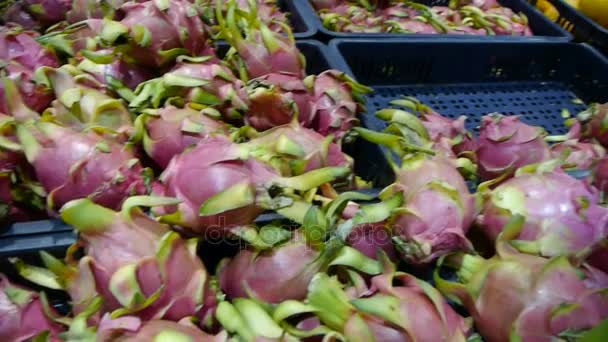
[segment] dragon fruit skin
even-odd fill
[[[571,168],[581,170],[590,170],[598,160],[602,159],[606,154],[606,150],[600,145],[593,143],[583,142],[576,140],[568,140],[552,146],[551,150],[555,158],[559,158],[566,155],[567,156],[564,162],[566,168]]]
[[[138,65],[125,62],[123,59],[118,58],[108,64],[98,64],[82,56],[76,57],[79,61],[77,68],[86,72],[94,76],[97,81],[106,86],[112,88],[114,82],[119,81],[121,86],[124,86],[131,90],[135,90],[138,85],[154,77],[152,72]],[[104,50],[99,50],[98,53],[104,52]],[[109,53],[111,51],[107,50],[105,51]]]
[[[521,174],[499,185],[488,194],[483,195],[484,199],[482,212],[477,220],[484,233],[492,240],[497,239],[512,215],[519,214],[525,217],[526,221],[523,228],[514,244],[523,251],[549,257],[567,254],[575,254],[586,250],[608,236],[608,210],[599,205],[599,197],[597,191],[585,182],[576,179],[559,170],[537,174]]]
[[[145,193],[146,189],[143,177],[143,170],[137,159],[128,146],[123,146],[103,138],[93,133],[81,133],[46,122],[40,122],[30,125],[25,125],[17,127],[17,135],[24,148],[27,159],[33,166],[38,179],[48,194],[47,203],[51,212],[74,198],[90,197],[97,203],[112,208],[120,207],[123,200],[130,195]]]
[[[190,232],[206,238],[224,236],[236,228],[250,224],[265,210],[261,207],[267,204],[273,207],[274,196],[266,192],[269,188],[288,188],[300,191],[305,191],[348,175],[351,170],[340,167],[327,167],[289,178],[282,177],[272,168],[253,158],[254,154],[246,147],[231,142],[226,136],[211,136],[200,141],[196,146],[173,158],[167,168],[160,177],[160,183],[154,185],[153,192],[161,196],[174,197],[183,201],[178,206],[155,208],[154,213],[163,222],[183,227]],[[215,179],[211,184],[207,179]],[[263,161],[265,156],[259,156]]]
[[[192,232],[207,237],[208,233],[217,236],[224,234],[234,227],[250,223],[263,212],[263,209],[250,205],[223,213],[210,216],[200,216],[199,209],[207,200],[227,189],[240,183],[254,184],[263,183],[277,176],[273,170],[254,160],[249,159],[241,160],[241,151],[225,137],[217,136],[203,139],[193,148],[173,158],[163,173],[160,177],[161,184],[156,184],[152,193],[163,196],[178,198],[184,202],[173,208],[169,207],[155,208],[155,214],[161,217],[161,221],[182,226]],[[215,179],[211,184],[208,179]]]
[[[577,117],[582,126],[581,129],[582,138],[593,138],[603,146],[608,148],[608,135],[605,131],[603,122],[605,121],[608,114],[608,104],[602,104],[594,103],[590,105],[588,109],[578,114]]]
[[[421,122],[428,132],[431,140],[435,142],[439,142],[444,139],[449,141],[453,151],[456,156],[464,152],[475,151],[476,149],[476,143],[470,132],[467,131],[465,127],[466,116],[461,116],[457,119],[453,120],[431,110],[430,112],[422,113]]]
[[[246,80],[263,76],[267,74],[283,72],[291,73],[303,78],[305,74],[305,61],[303,56],[297,48],[291,30],[286,26],[287,36],[274,32],[256,17],[250,15],[243,19],[249,21],[246,37],[243,37],[237,24],[236,11],[236,2],[230,2],[227,17],[224,25],[220,25],[224,37],[233,48],[228,52],[227,57],[241,73],[241,79]],[[219,22],[225,22],[222,17]],[[219,16],[223,15],[218,11]]]
[[[4,341],[28,341],[44,332],[48,332],[50,341],[59,341],[57,335],[64,330],[62,326],[53,322],[51,318],[47,316],[44,310],[43,305],[37,293],[10,283],[6,276],[0,274],[0,339]],[[46,308],[52,311],[54,309]]]
[[[55,55],[49,50],[41,46],[35,39],[40,35],[33,31],[29,31],[16,28],[4,28],[0,29],[0,59],[7,61],[14,61],[33,72],[40,66],[58,67],[59,63]]]
[[[171,50],[184,49],[186,53],[196,56],[203,55],[207,47],[207,29],[198,16],[196,8],[186,0],[173,0],[171,1],[149,1],[141,3],[128,3],[122,6],[125,16],[120,23],[129,29],[138,43],[133,46],[129,54],[141,64],[152,68],[164,65],[168,62]],[[139,42],[140,35],[139,30],[144,30],[143,36]]]
[[[544,139],[544,132],[542,128],[530,126],[521,122],[517,116],[505,116],[497,114],[483,116],[477,147],[477,154],[480,177],[484,180],[492,179],[526,165],[543,162],[551,158],[550,149]]]
[[[137,117],[136,126],[138,131],[137,135],[141,136],[144,149],[149,156],[164,170],[169,164],[172,158],[181,153],[190,146],[195,145],[202,139],[213,134],[227,134],[228,128],[223,122],[217,121],[190,107],[179,108],[169,105],[154,112],[146,112]]]
[[[586,265],[578,267],[570,263],[566,257],[556,257],[550,260],[535,256],[518,254],[507,246],[503,249],[497,245],[500,254],[489,260],[477,256],[457,254],[448,258],[455,261],[459,267],[457,271],[461,283],[452,283],[440,278],[436,270],[435,279],[438,289],[449,298],[460,300],[473,317],[476,327],[486,342],[503,341],[516,338],[522,341],[530,341],[549,340],[569,331],[583,331],[595,327],[608,316],[608,302],[602,294],[608,285],[608,276],[600,271]]]
[[[391,233],[388,229],[386,222],[378,222],[355,226],[346,239],[347,244],[369,258],[376,259],[378,255],[378,251],[382,250],[390,260],[397,260],[397,253],[391,239]],[[342,213],[343,218],[347,220],[354,218],[356,214],[360,211],[360,206],[353,202],[349,202]]]
[[[67,223],[75,227],[80,233],[80,246],[84,247],[85,257],[77,261],[72,261],[72,276],[67,277],[67,288],[73,300],[80,299],[75,303],[84,304],[92,298],[83,297],[82,290],[97,292],[104,300],[103,312],[109,312],[119,309],[125,309],[143,319],[167,319],[176,321],[185,317],[196,315],[204,316],[204,312],[212,309],[205,306],[209,278],[206,269],[196,254],[197,239],[183,240],[166,225],[159,223],[145,215],[137,206],[171,205],[177,203],[176,199],[136,196],[128,199],[123,206],[122,212],[116,212],[95,204],[87,199],[71,201],[62,208],[61,217]],[[147,305],[143,304],[143,300],[153,300]],[[108,247],[112,249],[112,256],[107,254]],[[76,311],[83,308],[77,305]]]
[[[603,192],[608,192],[608,158],[601,158],[595,166],[593,174],[593,185]]]
[[[277,126],[289,123],[296,113],[303,118],[309,117],[311,108],[310,103],[311,94],[301,79],[296,74],[282,73],[272,73],[254,79],[248,82],[250,107],[246,115],[246,123],[251,126],[259,130],[265,130]]]
[[[404,211],[395,217],[392,223],[393,234],[401,239],[402,256],[411,262],[424,264],[434,260],[441,255],[457,250],[471,250],[472,246],[465,236],[477,213],[474,197],[471,195],[463,178],[449,160],[437,157],[429,160],[421,156],[403,161],[402,167],[397,176],[397,182],[384,191],[390,193],[397,191],[403,193],[405,198]]]
[[[35,40],[38,36],[36,32],[29,31],[16,27],[0,29],[0,59],[6,64],[3,68],[7,77],[14,82],[24,104],[29,108],[39,113],[46,108],[53,99],[52,94],[45,87],[35,84],[33,80],[36,69],[42,66],[57,67],[59,63],[55,55],[50,51],[44,48]],[[5,84],[0,84],[0,112],[15,115],[17,118],[19,115],[15,113],[15,97],[19,95],[10,93],[10,90],[5,89]]]
[[[372,90],[357,83],[345,74],[335,70],[327,70],[314,78],[312,108],[310,117],[300,116],[300,120],[305,127],[311,128],[325,136],[332,134],[339,140],[344,134],[358,122],[357,113],[364,110],[360,96],[371,92]]]
[[[110,341],[125,342],[130,341],[134,342],[139,341],[152,341],[161,340],[167,338],[172,341],[183,340],[197,342],[223,342],[227,341],[227,336],[224,331],[214,336],[206,334],[195,326],[185,318],[179,322],[175,322],[167,320],[152,320],[147,322],[143,322],[138,317],[128,316],[112,319],[107,313],[101,320],[97,333],[97,340],[102,341]]]
[[[0,82],[0,112],[8,114],[21,121],[39,117],[36,112],[40,112],[47,108],[54,98],[53,94],[47,87],[36,84],[33,79],[34,75],[32,71],[15,62],[10,62],[3,68],[7,74],[7,78]],[[11,82],[14,88],[10,89],[6,82]]]
[[[327,327],[342,334],[346,340],[356,339],[394,342],[414,340],[423,341],[465,341],[471,324],[457,314],[431,285],[406,273],[396,272],[392,263],[390,267],[386,267],[384,273],[373,277],[369,288],[361,278],[358,285],[344,289],[334,276],[330,278],[327,274],[319,273],[311,281],[307,298],[307,304],[315,309],[314,313]],[[314,327],[315,321],[306,323]]]
[[[315,272],[308,272],[307,268],[319,257],[320,253],[307,244],[305,238],[296,234],[292,239],[284,244],[267,251],[257,252],[253,250],[243,249],[221,270],[219,277],[220,286],[225,294],[230,298],[251,297],[270,303],[279,303],[289,299],[301,300],[306,297],[308,284]]]
[[[130,113],[121,101],[106,94],[99,87],[93,78],[68,65],[64,66],[58,69],[44,67],[38,70],[39,79],[53,90],[57,99],[53,102],[51,107],[46,110],[43,115],[55,122],[79,131],[100,130],[114,137],[118,140],[124,140],[133,132],[133,124]]]
[[[337,167],[346,167],[352,169],[353,165],[352,158],[342,152],[340,146],[332,142],[328,143],[327,138],[323,136],[311,129],[305,128],[293,121],[289,124],[275,127],[264,132],[246,144],[254,147],[258,146],[267,148],[275,144],[275,148],[278,153],[290,154],[298,159],[306,162],[304,168],[299,173],[315,170],[326,166]],[[291,143],[295,143],[297,151],[281,151],[280,146],[283,139],[288,139]]]
[[[67,12],[68,12],[71,6],[72,2],[71,0],[24,0],[23,5],[32,16],[45,26],[49,26],[59,22],[65,20]]]
[[[130,107],[160,107],[166,98],[178,96],[182,97],[187,101],[215,108],[228,120],[241,117],[243,112],[249,107],[244,83],[236,78],[228,67],[216,58],[211,56],[207,57],[194,58],[179,56],[177,65],[172,70],[161,77],[142,84],[136,90],[136,96],[130,103]]]

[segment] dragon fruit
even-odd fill
[[[347,168],[322,168],[302,175],[289,178],[280,177],[275,170],[255,159],[249,150],[231,142],[228,138],[220,136],[204,138],[192,149],[188,150],[172,159],[169,165],[160,177],[160,184],[155,184],[153,191],[157,195],[179,198],[184,202],[174,207],[155,208],[155,214],[164,222],[180,226],[196,234],[204,236],[221,236],[240,226],[252,223],[265,209],[289,206],[293,200],[280,195],[280,188],[285,187],[301,191],[305,191],[346,176],[351,171]],[[210,177],[216,180],[211,183],[207,182]]]
[[[396,183],[383,191],[381,198],[392,195],[396,192],[402,192],[405,199],[403,209],[392,219],[393,233],[396,237],[397,247],[401,252],[403,257],[413,263],[427,263],[446,253],[457,250],[472,250],[472,246],[465,236],[477,212],[474,197],[469,193],[466,183],[455,167],[448,160],[438,157],[429,159],[421,155],[403,160],[401,169],[398,171]]]
[[[344,167],[352,169],[353,165],[352,159],[347,155],[341,151],[340,146],[332,142],[331,137],[329,139],[310,129],[305,128],[299,125],[296,121],[292,121],[291,123],[273,128],[260,134],[255,134],[251,140],[245,144],[252,150],[259,148],[279,155],[289,164],[284,167],[278,168],[282,175],[286,176],[294,174],[299,174],[328,166],[335,167]]]
[[[571,139],[554,145],[550,148],[555,158],[564,158],[564,164],[563,168],[567,169],[590,170],[598,160],[602,159],[606,154],[606,150],[600,145],[593,143],[579,141],[575,139]]]
[[[0,14],[1,12],[0,20],[9,25],[18,25],[26,29],[31,30],[36,30],[41,29],[40,23],[26,10],[26,6],[24,2],[20,1],[13,0],[11,1],[6,1],[0,4]]]
[[[578,114],[577,117],[578,121],[582,124],[582,138],[592,138],[598,141],[603,147],[608,147],[608,134],[606,134],[605,123],[608,112],[608,104],[599,104],[595,103],[590,105],[588,109]]]
[[[4,341],[16,341],[14,342],[28,341],[42,335],[47,334],[50,341],[60,341],[57,335],[64,330],[63,326],[54,322],[53,317],[49,317],[47,313],[56,315],[53,309],[49,308],[47,303],[43,300],[39,294],[25,288],[12,284],[5,275],[0,274],[0,339]]]
[[[452,255],[441,261],[435,275],[436,286],[444,295],[463,304],[474,320],[476,327],[484,339],[489,342],[510,340],[528,341],[551,340],[582,333],[586,330],[593,328],[608,317],[608,302],[603,294],[608,286],[608,275],[587,265],[578,266],[570,263],[565,256],[548,259],[535,256],[519,254],[511,248],[507,241],[502,241],[497,244],[498,255],[488,260],[479,256],[458,254]],[[457,268],[458,282],[452,282],[440,278],[439,271],[443,264]],[[524,222],[523,217],[516,215],[505,233],[512,228],[520,229]]]
[[[383,17],[374,15],[370,10],[350,4],[346,3],[330,9],[323,9],[318,12],[324,26],[331,30],[338,32],[363,32],[368,33],[381,32],[383,21]]]
[[[242,81],[238,80],[226,66],[214,56],[202,57],[193,57],[179,56],[177,65],[169,72],[160,77],[141,84],[136,90],[136,96],[130,103],[131,107],[157,108],[163,105],[164,100],[170,97],[181,97],[190,102],[214,107],[228,119],[240,118],[248,107],[248,102],[245,87]]]
[[[309,118],[300,113],[300,120],[305,127],[311,128],[323,135],[328,135],[333,134],[336,139],[340,139],[344,134],[358,122],[356,115],[364,110],[363,104],[364,102],[363,96],[372,92],[370,88],[364,86],[358,83],[344,73],[334,70],[328,70],[307,80],[307,82],[313,89],[312,109]]]
[[[131,115],[122,102],[107,95],[95,88],[96,81],[86,74],[81,73],[70,65],[66,65],[58,69],[46,67],[39,69],[40,80],[53,90],[57,99],[50,108],[45,111],[44,115],[61,124],[72,128],[78,131],[99,130],[120,136],[129,136],[133,130],[133,124],[131,120]]]
[[[479,192],[483,200],[482,214],[478,218],[478,222],[485,234],[492,240],[497,239],[512,215],[524,215],[525,223],[521,232],[511,244],[523,252],[549,257],[584,252],[608,236],[608,210],[599,205],[599,196],[596,190],[584,181],[573,178],[560,169],[547,170],[541,165],[535,170],[520,169],[514,178],[507,180],[491,191],[487,185],[480,187]]]
[[[128,316],[112,319],[107,313],[101,321],[96,334],[98,341],[160,341],[164,340],[171,341],[222,342],[227,341],[227,336],[224,331],[214,336],[206,334],[185,318],[177,322],[166,320],[152,320],[144,323],[139,317]]]
[[[14,116],[21,119],[30,118],[32,114],[23,114],[29,109],[39,112],[45,109],[53,99],[52,95],[45,87],[35,84],[33,80],[36,69],[43,66],[55,67],[59,64],[54,54],[36,42],[37,33],[16,27],[0,29],[0,60],[4,64],[2,68],[6,77],[13,82],[14,86],[9,89],[6,88],[12,85],[0,84],[0,112]]]
[[[226,55],[227,60],[231,61],[235,69],[239,71],[241,79],[246,80],[259,77],[271,73],[288,72],[300,77],[305,76],[305,59],[297,48],[290,28],[285,27],[286,35],[273,32],[268,26],[260,21],[256,16],[250,15],[245,18],[237,18],[236,13],[235,2],[231,0],[225,21],[220,9],[216,10],[222,36],[232,47]],[[248,21],[246,37],[243,37],[237,22],[241,19]]]
[[[179,108],[169,105],[161,109],[155,110],[150,109],[143,112],[136,120],[136,135],[134,141],[141,142],[146,152],[162,169],[166,168],[173,157],[181,153],[190,146],[195,145],[202,139],[213,134],[227,134],[227,127],[224,123],[215,120],[204,114],[204,111],[198,111],[189,106],[183,108]]]
[[[26,221],[45,218],[43,214],[45,209],[44,196],[46,195],[39,185],[33,181],[33,171],[27,163],[15,136],[15,119],[0,113],[0,222],[4,223],[7,221],[13,222]]]
[[[71,6],[72,2],[71,0],[24,0],[13,4],[12,8],[8,9],[5,19],[9,22],[15,22],[19,24],[25,24],[29,28],[38,28],[39,25],[45,27],[47,27],[64,20]]]
[[[105,42],[101,35],[107,25],[102,19],[90,19],[67,26],[61,25],[56,25],[49,29],[46,34],[38,38],[38,42],[44,46],[50,47],[59,53],[73,57],[83,50],[95,50],[99,49],[103,46],[102,42]],[[106,29],[107,32],[113,32],[112,30]]]
[[[81,70],[93,76],[99,83],[128,101],[130,101],[134,98],[133,91],[140,84],[154,77],[153,74],[148,70],[135,64],[128,63],[118,56],[115,59],[111,50],[101,50],[97,52],[98,56],[105,54],[107,57],[114,58],[110,61],[98,61],[98,64],[92,59],[81,56],[77,57],[78,63],[76,67]]]
[[[112,208],[120,207],[123,200],[133,194],[143,194],[146,190],[143,168],[131,150],[130,146],[123,146],[92,133],[80,133],[49,122],[40,122],[25,124],[17,126],[17,136],[22,145],[28,161],[34,167],[37,178],[48,194],[47,201],[48,208],[51,212],[59,208],[70,200],[85,197],[89,197],[97,203]]]
[[[608,158],[603,158],[598,161],[594,169],[593,174],[593,185],[601,191],[605,193],[608,192]]]
[[[383,274],[373,277],[369,289],[361,277],[351,273],[351,278],[355,279],[353,286],[347,289],[335,278],[319,272],[311,281],[306,303],[285,302],[278,307],[275,312],[290,312],[285,315],[274,315],[280,318],[290,318],[299,314],[313,314],[323,325],[312,330],[288,329],[293,335],[304,337],[319,335],[327,337],[338,334],[343,340],[386,341],[407,341],[411,340],[426,341],[465,341],[470,329],[470,322],[457,314],[431,285],[406,273],[396,271],[394,265],[385,260],[385,269]]]
[[[249,103],[250,101],[249,109],[246,114],[246,123],[251,126],[259,130],[265,130],[277,126],[289,123],[294,116],[305,118],[310,117],[311,106],[310,105],[311,95],[304,83],[297,75],[288,73],[272,73],[250,80],[248,83]]]
[[[283,244],[266,251],[259,251],[251,249],[243,249],[223,267],[219,274],[219,279],[221,290],[231,298],[246,297],[251,297],[270,303],[279,303],[288,299],[303,299],[306,295],[308,283],[320,267],[316,261],[321,253],[308,245],[304,237],[295,233],[291,239]]]
[[[64,288],[72,299],[75,315],[86,311],[96,297],[103,298],[103,306],[96,316],[110,311],[114,317],[132,314],[144,320],[157,319],[179,320],[189,316],[195,316],[204,321],[209,319],[208,312],[214,309],[214,296],[209,296],[208,274],[202,262],[196,254],[197,239],[184,240],[167,226],[155,221],[137,207],[177,204],[176,199],[136,196],[125,200],[120,213],[95,204],[88,199],[80,199],[69,202],[61,209],[61,218],[79,232],[79,242],[67,251],[66,264],[46,253],[41,253],[42,260],[51,272],[35,277],[29,277],[37,271],[36,267],[25,265],[17,266],[22,275],[35,282],[45,278],[57,288]],[[73,258],[79,247],[84,248],[84,257],[79,260]],[[108,247],[113,252],[108,254]]]
[[[476,151],[478,160],[480,177],[484,180],[492,179],[513,171],[523,166],[548,161],[551,157],[549,145],[544,141],[545,131],[539,127],[530,126],[520,121],[518,116],[504,116],[500,114],[492,114],[483,117]]]
[[[189,54],[196,56],[204,55],[209,50],[207,29],[199,17],[196,7],[187,0],[154,0],[140,3],[130,2],[123,5],[120,9],[124,14],[124,18],[120,22],[104,20],[100,39],[107,45],[119,42],[119,37],[128,36],[131,40],[125,53],[139,63],[144,66],[153,68],[166,65],[174,60],[178,55]]]
[[[269,27],[270,30],[277,33],[284,33],[288,23],[287,15],[281,11],[276,0],[257,0],[253,1],[247,0],[236,0],[236,5],[240,12],[248,12],[251,16],[255,14],[260,21]],[[223,15],[225,15],[230,5],[230,1],[204,0],[196,2],[202,10],[203,14],[207,19],[207,21],[212,22],[217,25],[219,23],[216,17],[216,9],[218,5],[221,9]],[[218,20],[221,21],[222,17]]]

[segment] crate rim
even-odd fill
[[[350,77],[357,79],[340,50],[339,45],[344,43],[367,44],[385,44],[406,45],[414,43],[428,45],[453,45],[472,44],[489,46],[498,44],[501,45],[526,45],[537,46],[541,45],[562,46],[565,48],[571,48],[584,50],[592,54],[597,58],[601,60],[604,64],[608,65],[608,56],[604,55],[590,44],[558,41],[503,41],[473,40],[461,41],[463,40],[439,40],[421,37],[416,39],[404,38],[396,38],[383,40],[379,40],[370,38],[335,38],[329,41],[327,45],[330,53],[336,61],[336,65],[340,66]],[[373,85],[368,86],[373,87]]]

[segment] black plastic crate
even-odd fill
[[[316,26],[311,20],[310,16],[304,11],[300,8],[302,7],[298,5],[299,0],[279,0],[278,4],[281,11],[288,14],[288,19],[294,35],[295,39],[304,39],[313,37],[317,32]]]
[[[574,35],[575,41],[586,42],[593,45],[604,53],[608,55],[608,29],[598,24],[568,4],[561,0],[546,0],[554,6],[559,13],[557,24]],[[537,0],[527,0],[535,7]]]
[[[27,255],[43,250],[60,253],[77,240],[76,236],[71,227],[57,219],[45,220],[17,223],[4,227],[0,226],[0,260],[6,257]],[[330,68],[346,71],[345,66],[340,57],[330,53],[326,45],[314,40],[299,40],[296,45],[307,59],[307,74],[318,74]],[[373,181],[380,187],[377,166],[385,163],[380,150],[377,146],[359,141],[350,146],[345,146],[345,151],[354,158],[356,166],[355,172],[364,179]],[[228,49],[228,43],[218,43],[218,55],[223,55]],[[267,221],[274,217],[265,215],[259,219]]]
[[[529,23],[534,35],[530,37],[510,36],[483,36],[444,34],[403,34],[381,33],[345,33],[332,31],[324,27],[316,11],[309,0],[297,0],[298,4],[301,8],[301,13],[310,17],[309,22],[313,23],[318,31],[320,38],[325,41],[335,38],[395,38],[400,39],[405,37],[410,38],[422,38],[424,39],[432,37],[437,40],[451,39],[464,40],[518,41],[527,41],[534,40],[569,41],[573,39],[572,35],[567,31],[551,21],[533,6],[526,2],[526,0],[498,0],[502,6],[510,8],[516,12],[522,12],[528,17]],[[416,2],[431,6],[447,6],[450,0],[417,0]]]

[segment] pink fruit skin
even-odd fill
[[[304,237],[296,235],[291,241],[267,251],[257,252],[245,249],[240,251],[225,267],[221,272],[219,278],[221,288],[230,298],[249,297],[248,291],[254,298],[271,303],[279,303],[289,299],[300,300],[306,297],[308,284],[316,272],[309,270],[310,266],[320,254],[305,243]]]
[[[567,140],[567,141],[554,145],[551,148],[554,158],[558,158],[563,157],[567,152],[568,155],[565,161],[566,165],[570,168],[575,168],[581,170],[588,170],[592,168],[599,159],[603,158],[606,154],[606,150],[600,145],[592,143],[582,142],[575,140]]]
[[[227,133],[227,126],[220,122],[210,118],[203,114],[191,108],[185,108],[181,109],[172,106],[168,106],[159,110],[159,117],[147,121],[145,125],[147,133],[152,141],[152,150],[147,152],[154,161],[163,169],[167,167],[173,157],[180,154],[187,148],[196,144],[202,139],[214,133],[221,134]],[[191,121],[203,125],[203,130],[199,133],[189,133],[182,130],[185,120]]]
[[[598,194],[596,190],[583,181],[577,180],[561,171],[557,170],[549,173],[539,174],[524,174],[508,180],[493,190],[490,198],[485,203],[478,221],[484,232],[490,239],[495,240],[511,217],[503,208],[517,210],[516,212],[525,216],[526,220],[524,227],[517,239],[527,241],[537,241],[540,254],[548,257],[566,254],[574,254],[594,245],[606,237],[608,233],[608,210],[600,206]],[[519,194],[523,202],[517,197],[503,205],[497,205],[494,201],[499,201],[513,191]],[[526,212],[520,213],[518,208],[522,208]]]
[[[310,105],[311,95],[301,79],[297,75],[288,73],[273,73],[262,76],[250,81],[250,85],[259,83],[265,87],[272,87],[272,90],[260,96],[250,96],[250,103],[249,110],[246,115],[246,120],[248,124],[257,129],[262,130],[266,130],[273,127],[289,123],[292,119],[294,112],[293,104],[295,104],[300,118],[306,118],[310,116],[311,105]]]
[[[95,202],[106,207],[116,209],[120,207],[124,199],[133,194],[142,194],[146,191],[140,164],[128,165],[137,158],[133,153],[119,144],[107,141],[93,133],[79,133],[53,124],[53,137],[41,137],[42,149],[36,159],[32,162],[38,179],[52,200],[54,210],[60,207],[71,200],[84,197],[89,197]],[[107,143],[110,152],[102,152],[96,146],[101,143]],[[115,181],[118,175],[124,176],[122,182]]]
[[[156,214],[161,216],[177,212],[181,214],[180,225],[192,232],[207,237],[219,237],[230,231],[233,227],[251,223],[264,210],[252,205],[211,216],[199,216],[200,206],[213,196],[239,183],[246,182],[253,186],[267,181],[278,176],[273,170],[252,159],[241,160],[238,148],[226,138],[218,136],[203,139],[192,149],[172,159],[169,165],[160,178],[162,183],[155,186],[153,192],[158,195],[178,198],[184,202],[173,208],[155,208]],[[209,179],[215,179],[210,184]]]
[[[517,116],[505,116],[498,114],[483,116],[477,147],[477,156],[479,164],[479,173],[482,180],[487,180],[495,178],[510,170],[514,170],[523,166],[542,162],[552,158],[549,147],[543,138],[543,133],[539,127],[530,126],[521,122]]]
[[[55,323],[44,313],[42,305],[37,293],[31,291],[29,300],[25,303],[16,303],[11,300],[6,291],[11,288],[15,288],[22,291],[28,291],[27,289],[11,284],[5,276],[0,274],[0,340],[5,341],[16,341],[14,342],[28,341],[32,338],[46,331],[50,332],[50,342],[56,342],[60,341],[57,335],[63,331],[61,325]]]
[[[540,257],[520,255],[520,257],[489,261],[492,266],[480,271],[475,282],[481,286],[475,294],[471,293],[471,299],[465,305],[474,318],[478,330],[485,340],[491,342],[505,341],[515,334],[521,337],[522,341],[545,341],[557,336],[566,331],[591,329],[608,317],[608,301],[600,293],[606,289],[608,277],[600,271],[587,266],[577,269],[571,266],[565,258],[553,259],[550,265],[548,260]],[[572,309],[561,314],[555,314],[556,310],[567,305],[575,305]]]
[[[597,164],[594,169],[593,184],[596,187],[601,191],[608,192],[608,158],[603,158],[597,162]]]
[[[121,10],[125,11],[125,17],[120,22],[132,30],[138,26],[146,28],[151,36],[151,41],[148,47],[135,46],[131,54],[138,62],[148,67],[156,67],[164,65],[165,61],[159,52],[179,48],[185,48],[191,54],[196,56],[201,55],[207,47],[207,34],[205,26],[197,15],[196,9],[187,0],[174,0],[169,2],[169,8],[165,10],[159,9],[153,0],[142,3],[128,3],[122,6]],[[184,29],[187,35],[183,36],[180,31]],[[196,14],[191,16],[190,12]]]
[[[315,78],[313,99],[311,117],[301,117],[300,120],[304,126],[312,128],[321,134],[326,136],[330,134],[334,135],[336,139],[340,138],[358,122],[356,115],[360,108],[353,98],[351,87],[345,82],[340,81],[337,76],[338,72],[334,70],[328,70],[319,75]]]

